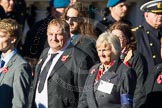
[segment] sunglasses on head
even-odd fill
[[[65,16],[65,20],[69,20],[69,19],[73,22],[78,22],[78,17],[73,17]]]

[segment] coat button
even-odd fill
[[[153,43],[150,43],[150,46],[153,46]]]
[[[151,56],[155,59],[156,57],[156,55]]]

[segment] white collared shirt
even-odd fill
[[[48,73],[45,81],[44,87],[41,93],[38,92],[38,88],[39,82],[38,80],[36,91],[35,97],[35,101],[37,108],[48,108],[48,92],[47,87],[48,81],[47,83],[49,75],[51,74],[52,70],[59,59],[63,53],[65,49],[69,46],[70,42],[71,41],[68,41],[66,46],[60,51],[54,53],[58,53],[54,58],[51,65],[49,71],[48,69]],[[48,57],[47,58],[42,66],[41,71],[42,71],[46,64],[49,60],[51,56],[52,50],[50,49],[48,53]]]
[[[17,49],[14,49],[4,57],[1,55],[1,61],[2,59],[5,63],[4,66],[6,66],[9,61],[12,57],[14,55],[17,53]]]

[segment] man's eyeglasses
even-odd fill
[[[71,19],[72,22],[78,22],[78,17],[73,17],[65,16],[65,20],[67,20]]]

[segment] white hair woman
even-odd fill
[[[79,103],[78,108],[128,108],[132,108],[132,104],[133,104],[132,100],[135,87],[135,82],[137,81],[131,81],[136,79],[134,76],[134,71],[129,67],[123,64],[119,57],[120,56],[121,48],[119,38],[108,32],[103,32],[99,37],[96,42],[96,47],[100,61],[101,62],[95,65],[90,69],[90,73],[85,84],[83,93],[79,101]]]

